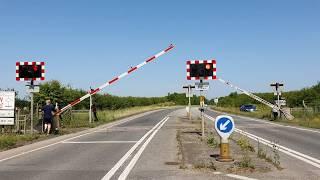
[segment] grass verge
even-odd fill
[[[5,135],[1,135],[0,138],[0,151],[2,151],[17,147],[21,146],[28,143],[31,143],[35,141],[39,140],[45,136],[43,135],[37,134],[29,135],[25,135],[7,134]]]

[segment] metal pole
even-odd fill
[[[92,97],[90,94],[90,102],[89,115],[89,123],[92,123]]]
[[[201,114],[202,128],[202,139],[204,139],[204,119],[203,110],[201,110]],[[201,96],[202,98],[202,91],[200,91]],[[203,106],[202,108],[204,108]]]
[[[191,120],[191,86],[189,85],[188,89],[189,103],[188,102],[189,110],[189,120]]]
[[[31,116],[30,114],[31,120],[31,134],[33,134],[33,109],[34,105],[33,98],[33,93],[32,91],[30,95],[31,97]]]
[[[203,110],[204,107],[201,105],[203,105],[202,100],[203,100],[202,95],[202,90],[200,90],[200,102],[201,116],[202,131],[202,139],[204,139],[204,117],[203,112],[204,108]],[[200,79],[200,83],[203,83],[203,81],[204,80]]]
[[[280,101],[280,94],[278,90],[277,88],[277,100],[278,100],[277,104],[280,110],[281,107],[279,106],[281,106]],[[281,111],[278,111],[278,118],[282,117],[281,116],[280,113],[281,115]]]

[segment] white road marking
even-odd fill
[[[316,133],[320,133],[320,131],[309,129],[296,127],[288,125],[284,125],[271,122],[267,122],[269,121],[254,118],[248,117],[237,115],[232,114],[218,111],[214,110],[210,110],[217,113],[221,113],[236,117],[240,118],[247,119],[263,123],[279,126],[289,128],[295,129],[303,131],[307,131]]]
[[[123,143],[135,143],[138,141],[66,141],[61,143],[66,144],[111,144],[116,143],[114,144]]]
[[[156,134],[162,127],[165,124],[169,118],[165,118],[167,119],[160,124],[156,129],[149,137],[141,147],[139,150],[131,160],[127,167],[125,169],[119,177],[118,180],[125,180],[137,162],[143,152],[147,146],[154,137]]]
[[[18,154],[2,159],[0,159],[0,162],[6,161],[20,156],[34,152],[40,150],[53,146],[59,144],[63,143],[63,142],[72,140],[83,136],[87,135],[97,132],[101,131],[100,130],[99,128],[98,130],[92,131],[87,133],[81,134],[77,136],[72,137],[61,141],[59,141],[55,143],[44,146],[34,149],[24,152]],[[111,128],[115,126],[119,125],[123,123],[125,123],[132,120],[136,119],[135,117],[134,119],[130,119],[123,121],[117,122],[113,124],[109,124],[111,125],[105,128],[106,129]]]
[[[258,141],[270,147],[274,147],[272,146],[275,145],[279,148],[279,152],[280,151],[295,158],[303,161],[318,168],[320,168],[320,160],[302,153],[288,148],[274,143],[270,141],[257,136],[242,130],[235,128],[235,131],[248,137],[256,141]],[[207,118],[214,121],[215,118],[214,118],[210,116],[206,115]]]
[[[307,155],[296,151],[272,142],[257,136],[244,131],[236,128],[235,131],[248,137],[252,139],[260,142],[270,147],[274,147],[272,146],[274,145],[279,148],[279,152],[280,151],[295,158],[303,161],[318,168],[320,168],[320,160]]]
[[[109,180],[123,164],[131,155],[137,148],[152,132],[153,131],[164,121],[168,119],[168,117],[166,117],[163,119],[158,123],[142,137],[135,145],[131,147],[129,151],[116,163],[102,179],[103,180]]]
[[[226,174],[225,176],[231,177],[236,179],[245,180],[256,180],[256,179],[243,176],[232,174]]]

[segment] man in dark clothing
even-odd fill
[[[93,104],[91,108],[92,108],[92,110],[94,117],[94,121],[98,121],[97,114],[97,109],[95,104]]]
[[[55,109],[53,105],[52,105],[50,100],[46,100],[46,105],[42,108],[43,114],[43,118],[45,131],[47,134],[47,136],[50,132],[51,127],[53,119],[53,114],[55,111]]]

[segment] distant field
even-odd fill
[[[287,124],[291,125],[307,127],[312,128],[320,128],[320,114],[318,113],[307,113],[302,112],[298,113],[294,113],[295,119],[293,120],[279,119],[274,122],[278,122]],[[257,111],[253,112],[244,112],[239,110],[239,108],[233,107],[221,107],[211,106],[212,109],[216,110],[233,114],[242,115],[244,116],[257,118],[261,119],[270,120],[272,119],[271,114],[271,109],[268,107],[262,105],[258,105],[257,107]]]

